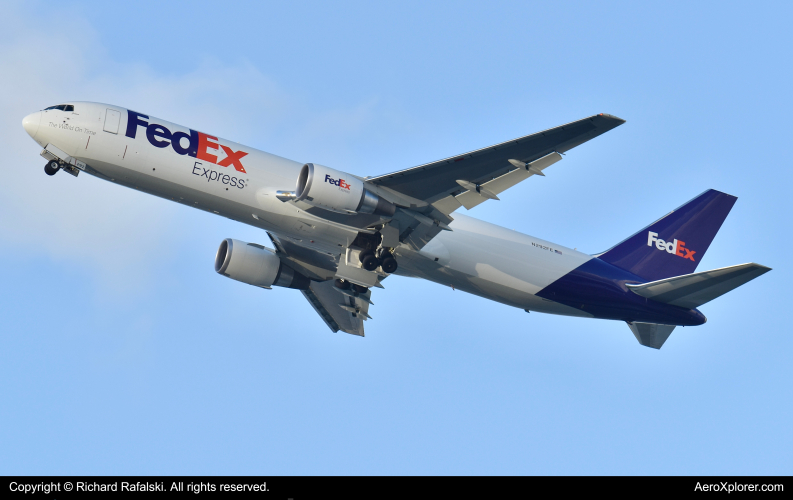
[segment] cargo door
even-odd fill
[[[118,133],[120,119],[120,112],[114,109],[106,108],[106,114],[103,131],[111,133],[116,134]]]

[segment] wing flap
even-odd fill
[[[303,274],[311,279],[320,281],[330,279],[335,275],[338,264],[338,257],[326,254],[313,249],[302,246],[292,242],[287,239],[282,239],[273,233],[267,232],[269,237],[275,246],[277,250],[276,254],[285,264]]]
[[[353,290],[341,290],[334,285],[334,277],[338,276],[340,270],[358,271],[366,275],[364,279],[356,275],[357,279],[348,280],[366,286],[379,286],[380,275],[347,265],[348,255],[335,256],[326,254],[280,238],[276,234],[267,232],[277,249],[276,253],[283,263],[304,274],[312,280],[308,289],[301,291],[311,305],[333,332],[341,331],[359,336],[364,336],[364,328],[363,321],[371,318],[368,313],[371,302],[371,289],[359,294]]]
[[[481,184],[481,187],[491,193],[498,194],[532,176],[537,172],[541,173],[544,169],[562,159],[562,156],[558,152],[553,152],[541,158],[529,163],[524,167],[516,168],[496,178]],[[483,196],[474,190],[468,190],[454,197],[460,204],[469,210],[490,198]]]
[[[339,331],[363,337],[364,333],[364,321],[371,318],[368,313],[370,303],[371,289],[359,297],[350,294],[346,294],[336,288],[332,280],[321,282],[312,281],[308,290],[303,290],[302,293],[331,330],[335,332]]]
[[[690,309],[698,307],[754,279],[771,270],[770,268],[754,263],[749,263],[674,277],[638,285],[628,284],[629,289],[638,295],[660,302]]]

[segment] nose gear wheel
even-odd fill
[[[44,168],[45,173],[50,176],[54,175],[60,170],[60,166],[57,161],[53,160],[47,163]]]

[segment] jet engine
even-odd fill
[[[339,213],[360,213],[393,216],[397,207],[394,204],[365,188],[363,181],[349,174],[320,165],[308,163],[303,166],[298,178],[295,193],[296,200],[302,200],[315,206]]]
[[[305,290],[310,286],[310,279],[282,263],[278,256],[272,251],[260,245],[252,243],[248,243],[228,238],[221,243],[216,255],[215,264],[215,271],[234,280],[260,287],[277,286]]]

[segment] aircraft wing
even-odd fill
[[[626,121],[606,113],[593,116],[540,132],[488,147],[393,173],[365,179],[367,182],[433,205],[441,214],[448,215],[462,205],[469,209],[488,199],[498,199],[495,195],[532,175],[544,175],[541,170],[561,159],[561,154],[622,124]]]
[[[561,159],[561,154],[624,123],[622,119],[606,114],[599,114],[547,130],[492,146],[394,173],[365,179],[366,184],[393,200],[400,207],[382,229],[384,246],[397,246],[401,241],[419,250],[442,230],[452,230],[448,225],[453,219],[448,215],[461,206],[470,209],[488,199],[497,199],[497,194],[533,175],[544,175],[543,170]],[[312,306],[332,330],[364,336],[363,320],[370,319],[369,312],[371,289],[362,294],[337,288],[333,280],[340,264],[339,257],[321,253],[268,233],[277,249],[276,253],[283,262],[312,279],[310,287],[302,292]]]
[[[370,304],[371,290],[363,294],[348,290],[341,290],[334,285],[334,280],[337,270],[339,257],[326,254],[279,237],[275,234],[267,232],[276,249],[276,254],[283,263],[312,279],[309,289],[301,291],[319,315],[334,332],[340,331],[364,337],[364,328],[363,321],[370,319],[368,312]]]
[[[370,318],[368,312],[370,304],[371,290],[367,290],[365,294],[357,294],[351,290],[345,291],[338,289],[334,284],[334,280],[320,282],[312,281],[309,289],[301,291],[311,305],[330,328],[335,332],[340,331],[359,336],[364,336],[364,321]]]

